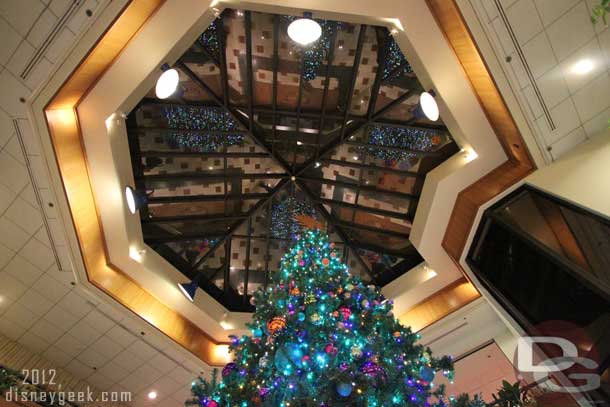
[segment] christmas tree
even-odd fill
[[[316,406],[428,406],[431,396],[440,394],[443,389],[434,389],[432,382],[436,372],[451,376],[451,360],[446,357],[438,359],[431,356],[430,350],[416,344],[418,336],[399,323],[392,313],[392,302],[384,298],[377,287],[364,285],[360,279],[351,275],[325,234],[319,231],[307,230],[298,240],[292,249],[283,257],[280,271],[271,276],[271,283],[266,290],[258,290],[254,295],[256,310],[248,327],[253,335],[239,338],[233,337],[231,348],[235,360],[222,368],[222,381],[210,383],[202,379],[193,383],[193,399],[186,404],[209,407],[258,406],[287,407]]]

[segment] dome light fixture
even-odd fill
[[[191,282],[187,283],[178,283],[178,287],[182,293],[189,301],[194,302],[195,295],[203,276],[203,275],[200,271]]]
[[[426,118],[431,121],[437,121],[439,118],[439,109],[437,103],[435,99],[436,94],[433,90],[421,92],[418,105],[413,112],[416,118]]]
[[[147,201],[146,195],[140,192],[135,190],[130,186],[125,186],[125,199],[130,213],[135,215],[136,211],[145,205]]]
[[[169,64],[164,64],[161,68],[163,72],[158,79],[156,85],[155,90],[156,96],[160,99],[165,99],[172,95],[176,90],[178,86],[179,82],[179,75],[176,69],[170,68]]]
[[[322,33],[322,29],[319,23],[312,19],[312,13],[308,12],[305,12],[303,17],[295,20],[289,24],[287,31],[288,34],[291,39],[301,45],[306,46],[314,42],[319,39]]]

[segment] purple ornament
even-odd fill
[[[225,377],[232,373],[237,367],[237,365],[233,362],[229,362],[231,363],[226,364],[222,370],[222,376]]]

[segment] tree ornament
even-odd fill
[[[207,407],[217,407],[220,405],[214,400],[210,400],[204,405]]]
[[[352,312],[350,308],[346,307],[341,307],[340,306],[339,311],[341,314],[343,319],[345,320],[349,320],[349,319],[352,314]]]
[[[337,393],[342,397],[349,397],[352,392],[352,387],[351,383],[341,382],[336,385]]]
[[[271,319],[267,324],[267,328],[268,332],[272,335],[274,335],[280,332],[285,329],[286,325],[286,318],[282,316],[276,316]]]
[[[419,374],[422,380],[429,383],[433,381],[435,376],[435,374],[434,370],[429,367],[424,365],[425,366],[421,366],[419,370]]]
[[[351,347],[350,352],[351,356],[356,359],[362,357],[363,352],[361,348],[359,346],[355,345]]]
[[[366,376],[373,380],[373,386],[377,387],[385,383],[387,378],[385,370],[381,366],[374,362],[370,361],[361,366],[361,372]]]
[[[431,358],[421,346],[415,344],[417,335],[402,327],[397,320],[386,315],[393,307],[374,286],[369,289],[356,277],[350,276],[339,255],[326,267],[322,266],[322,259],[333,259],[328,236],[319,231],[304,231],[289,252],[283,258],[279,272],[270,274],[269,288],[253,293],[259,302],[249,327],[252,336],[233,337],[230,346],[236,368],[227,368],[218,387],[205,387],[203,383],[193,385],[194,402],[188,405],[206,406],[208,400],[215,400],[219,407],[278,407],[306,407],[336,406],[342,404],[366,407],[398,406],[407,404],[411,407],[425,407],[428,400],[436,390],[419,376],[419,367],[425,365],[444,372],[451,369],[451,360]],[[412,380],[413,385],[396,386]],[[292,295],[296,287],[300,291],[298,296]],[[351,293],[351,298],[345,299],[345,293]],[[396,331],[401,334],[398,341],[395,336]],[[409,399],[415,393],[416,399]]]
[[[222,376],[225,377],[229,375],[235,370],[236,370],[237,366],[234,362],[230,362],[225,365],[222,370]]]

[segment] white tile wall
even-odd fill
[[[164,406],[182,406],[187,397],[192,379],[207,368],[193,357],[139,320],[124,319],[113,307],[87,297],[74,285],[66,243],[49,186],[45,164],[27,119],[23,102],[47,75],[82,30],[86,29],[91,20],[85,13],[89,8],[95,15],[109,0],[0,0],[0,83],[2,90],[0,94],[0,334],[43,357],[54,367],[62,368],[102,390],[133,391],[134,406],[155,404],[145,398],[149,390],[154,389],[160,394],[156,404]],[[59,23],[68,11],[71,17],[60,27]]]
[[[469,0],[472,4],[522,106],[548,161],[555,160],[575,146],[607,128],[610,108],[610,29],[602,24],[592,25],[589,15],[594,0],[519,0],[515,1]],[[592,62],[592,69],[585,73],[578,73],[573,69],[577,63],[586,60]],[[521,49],[525,59],[525,65],[520,59],[513,38]],[[545,114],[545,109],[549,114],[549,118]]]

